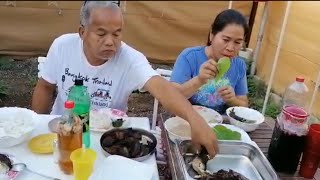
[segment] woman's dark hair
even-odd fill
[[[210,37],[210,33],[212,33],[214,35],[223,30],[227,25],[231,24],[235,24],[240,25],[243,27],[244,31],[244,36],[246,36],[249,30],[248,24],[246,18],[239,12],[233,9],[228,9],[219,13],[216,17],[214,21],[211,26],[211,30],[208,35],[207,46],[211,45]]]

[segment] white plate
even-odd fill
[[[151,166],[131,159],[116,155],[112,155],[105,158],[103,162],[93,173],[90,177],[89,180],[103,180],[107,179],[118,180],[126,180],[130,179],[135,180],[151,180],[153,176],[154,172],[154,168]]]
[[[91,110],[90,113],[90,130],[93,131],[100,132],[104,132],[113,129],[112,123],[112,119],[116,119],[121,118],[125,121],[121,127],[128,127],[129,125],[128,120],[125,118],[128,117],[125,112],[122,111],[117,109],[107,108],[103,108],[101,109],[95,110]]]
[[[106,129],[107,128],[94,128],[90,127],[90,130],[94,132],[104,132],[108,131],[112,129],[113,129],[115,128],[111,125],[110,127]],[[123,118],[124,121],[122,126],[121,127],[121,128],[125,128],[130,127],[130,120],[126,118]]]
[[[223,117],[216,111],[210,108],[205,107],[203,106],[193,105],[193,107],[207,122],[208,123],[222,123],[223,121]]]

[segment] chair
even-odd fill
[[[43,69],[43,65],[46,60],[46,57],[40,57],[42,56],[38,57],[38,78],[42,77],[41,76],[41,70]]]
[[[158,105],[159,103],[157,99],[155,97],[154,101],[153,116],[152,120],[152,124],[151,129],[154,130],[156,129],[156,125],[158,110]],[[171,76],[172,72],[171,70],[161,69],[159,68],[155,70],[163,77],[167,80],[169,81]]]

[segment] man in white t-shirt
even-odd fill
[[[195,146],[199,149],[201,144],[205,147],[211,156],[214,156],[218,150],[216,137],[214,133],[201,116],[195,112],[187,99],[165,79],[159,76],[155,70],[153,70],[145,56],[143,54],[121,41],[123,28],[123,19],[121,10],[116,4],[106,1],[87,1],[81,9],[79,33],[73,34],[65,34],[55,39],[49,50],[42,74],[35,88],[32,101],[32,109],[38,113],[50,113],[50,109],[56,88],[58,93],[50,114],[62,114],[64,108],[63,103],[67,100],[67,96],[70,88],[74,83],[75,78],[83,78],[85,87],[87,85],[91,100],[91,108],[98,108],[107,107],[119,109],[127,111],[127,103],[129,95],[136,89],[143,89],[149,92],[162,103],[163,106],[173,113],[187,120],[191,126],[192,138]]]

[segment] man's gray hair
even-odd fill
[[[120,10],[119,6],[112,1],[86,1],[82,7],[81,6],[80,15],[80,24],[84,26],[88,25],[91,11],[95,8],[109,8],[113,10]]]

